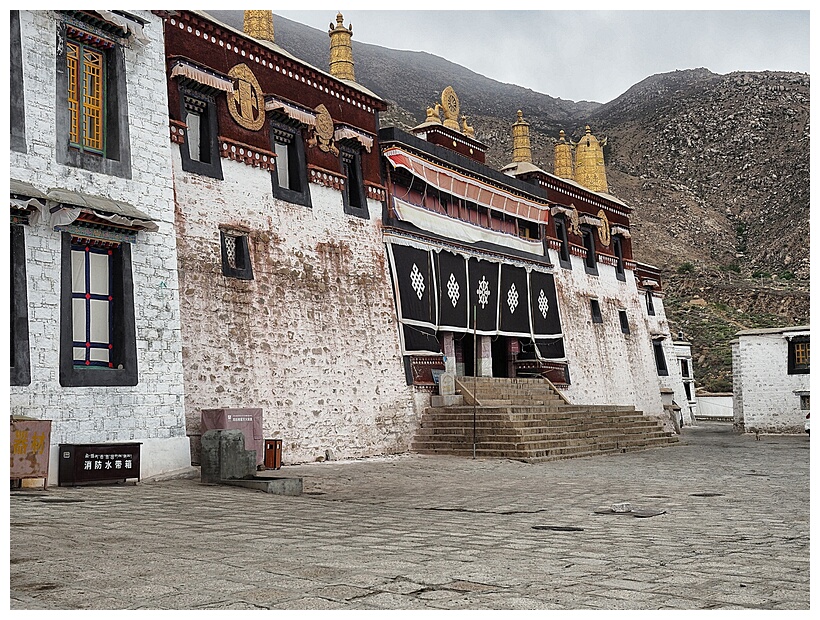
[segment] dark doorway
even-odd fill
[[[494,377],[510,377],[509,348],[509,344],[510,338],[502,336],[498,336],[492,340],[492,373]]]
[[[463,363],[464,367],[463,376],[474,376],[475,360],[474,335],[470,333],[462,333],[460,340],[457,336],[454,340],[456,354],[456,364]]]

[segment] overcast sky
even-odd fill
[[[467,3],[428,2],[419,0],[401,5],[425,10],[399,11],[370,10],[387,3],[361,2],[314,2],[309,0],[300,4],[315,10],[296,11],[278,10],[279,2],[259,4],[258,8],[273,8],[273,13],[326,31],[340,9],[347,25],[353,23],[354,40],[397,49],[427,51],[499,81],[517,84],[562,99],[608,102],[650,75],[676,70],[704,67],[716,73],[771,70],[809,72],[810,13],[801,2],[786,2],[778,5],[793,10],[700,10],[701,6],[730,8],[737,3],[686,3],[697,10],[650,11],[641,10],[531,11],[503,11],[431,10],[427,7],[462,7]],[[520,0],[509,5],[517,7],[545,6],[546,2],[536,3]],[[610,2],[609,7],[629,5]],[[479,1],[470,6],[487,6]]]

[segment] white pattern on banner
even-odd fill
[[[488,283],[485,276],[482,276],[482,279],[479,284],[479,288],[477,290],[478,300],[483,310],[488,302],[491,291],[489,289]]]
[[[549,309],[549,304],[548,300],[545,295],[543,289],[541,289],[538,299],[538,306],[544,319],[546,319],[547,314]]]
[[[514,283],[513,283],[508,293],[507,300],[510,310],[511,314],[513,314],[518,304],[518,300],[519,296]]]
[[[453,273],[451,273],[447,286],[448,290],[448,295],[451,301],[454,308],[456,307],[460,294],[459,293],[460,288],[457,282]]]
[[[420,301],[422,299],[425,288],[424,282],[424,278],[420,271],[414,262],[410,276],[412,283],[412,287],[416,292]]]

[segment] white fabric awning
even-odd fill
[[[497,211],[539,223],[547,223],[550,213],[549,205],[539,203],[477,179],[472,178],[424,159],[399,147],[391,147],[383,153],[394,168],[402,168],[439,190]]]
[[[429,210],[394,197],[394,208],[399,219],[408,222],[421,229],[438,235],[442,235],[454,240],[471,243],[482,241],[540,256],[544,255],[543,243],[539,241],[528,240],[517,236],[502,232],[488,229],[441,214]]]
[[[311,127],[316,125],[316,113],[312,111],[299,107],[271,96],[265,96],[265,111],[275,111],[280,110],[290,118]]]
[[[373,137],[353,128],[345,126],[343,126],[336,129],[334,133],[334,140],[338,141],[344,139],[353,139],[359,141],[364,147],[369,154],[371,150],[374,142]]]
[[[101,17],[107,21],[120,27],[127,36],[130,36],[144,44],[151,40],[144,34],[143,25],[137,18],[133,18],[121,12],[115,12],[107,10],[95,10]]]
[[[626,238],[631,238],[631,234],[628,228],[621,226],[622,225],[613,224],[611,227],[611,235],[620,235]]]
[[[51,225],[58,226],[70,224],[84,211],[111,222],[122,226],[137,227],[153,232],[158,230],[158,226],[149,216],[130,204],[105,198],[87,195],[59,188],[50,189],[46,195],[46,211]]]
[[[181,60],[177,60],[171,70],[171,78],[182,76],[196,82],[227,93],[232,93],[234,89],[232,80],[208,71],[190,62]]]
[[[585,224],[597,227],[602,224],[602,220],[598,217],[587,214],[579,214],[579,224]]]

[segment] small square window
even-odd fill
[[[810,342],[809,337],[803,336],[789,339],[788,350],[788,374],[808,374],[810,371]]]
[[[221,242],[222,272],[225,277],[247,280],[253,280],[253,272],[249,249],[248,235],[244,234],[227,231],[220,231]]]
[[[599,302],[597,299],[591,299],[590,302],[591,314],[593,323],[603,323],[603,319]]]
[[[810,394],[800,394],[800,409],[804,411],[810,411]]]
[[[622,333],[626,334],[630,334],[630,329],[627,314],[625,310],[619,310],[619,319]]]

